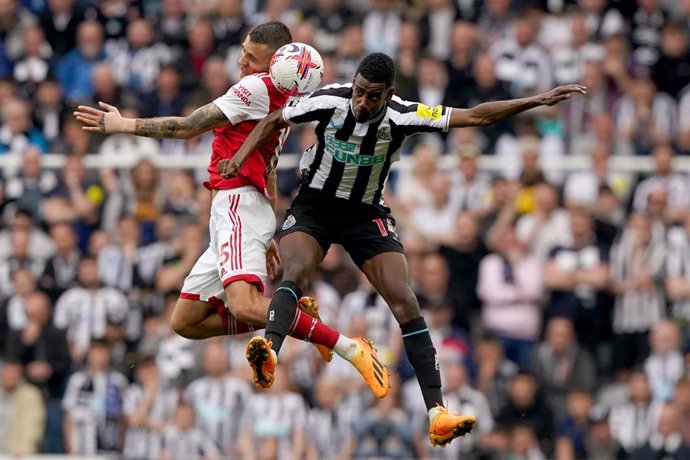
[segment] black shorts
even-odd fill
[[[361,203],[353,203],[343,199],[331,197],[323,197],[320,191],[302,185],[290,208],[278,233],[280,237],[295,232],[303,232],[315,238],[322,248],[325,254],[332,243],[341,244],[350,255],[357,266],[361,267],[366,261],[379,254],[387,252],[405,253],[395,230],[395,221],[388,208]]]

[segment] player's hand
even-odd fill
[[[238,162],[233,159],[222,159],[218,164],[218,172],[221,177],[228,179],[235,177],[239,174],[241,166]]]
[[[268,277],[273,280],[277,276],[278,272],[278,265],[280,265],[281,261],[278,251],[277,246],[273,239],[269,248],[266,253],[266,265]]]
[[[574,84],[569,85],[562,85],[538,96],[542,105],[552,106],[562,101],[570,98],[574,93],[587,94],[587,89],[585,86]]]
[[[123,118],[117,108],[103,102],[98,103],[103,110],[87,106],[80,105],[74,113],[75,118],[85,125],[81,128],[86,131],[96,132],[106,134],[122,133],[127,131],[128,122],[134,122],[134,120]]]

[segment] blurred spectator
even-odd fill
[[[172,421],[179,397],[176,390],[165,385],[159,377],[159,372],[156,367],[154,357],[145,356],[136,363],[135,371],[136,382],[129,385],[123,395],[123,412],[127,426],[122,453],[123,458],[130,460],[139,460],[159,458],[163,444],[162,433],[166,425]]]
[[[665,191],[668,203],[665,213],[664,220],[668,223],[678,222],[690,208],[690,187],[687,176],[673,171],[674,148],[668,144],[662,144],[655,147],[653,151],[653,156],[655,164],[655,171],[650,177],[640,182],[635,189],[633,199],[633,209],[637,212],[648,212],[650,205],[650,196],[658,190]]]
[[[660,0],[637,0],[637,7],[630,19],[629,32],[630,40],[633,47],[633,58],[636,64],[649,68],[655,64],[659,57],[659,50],[661,42],[661,30],[668,17],[667,13],[662,9]]]
[[[69,379],[62,404],[64,411],[64,430],[67,453],[73,455],[95,455],[99,453],[111,453],[120,450],[124,431],[123,396],[128,384],[124,376],[111,368],[111,345],[105,340],[99,339],[91,342],[88,349],[85,369],[75,372]]]
[[[64,445],[62,431],[62,416],[61,401],[70,366],[70,359],[65,331],[54,327],[51,320],[52,312],[50,301],[44,293],[32,292],[26,298],[25,304],[26,326],[20,331],[11,331],[6,337],[7,348],[5,357],[8,362],[18,362],[25,366],[27,381],[39,387],[45,401],[46,415],[45,434],[41,451],[45,453],[64,453]]]
[[[107,339],[113,341],[121,340],[123,334],[122,326],[127,316],[129,308],[126,298],[121,292],[113,288],[103,287],[99,277],[99,270],[95,259],[84,257],[80,260],[78,280],[80,285],[68,290],[59,298],[55,306],[54,325],[59,328],[66,329],[69,346],[70,356],[75,363],[82,363],[91,343],[95,340],[102,340]]]
[[[316,460],[328,457],[337,460],[345,460],[349,458],[346,444],[350,437],[351,426],[356,418],[355,407],[343,400],[343,383],[332,377],[324,375],[318,378],[314,386],[314,407],[309,410],[307,418],[307,431],[309,435],[307,441],[306,456],[307,460]]]
[[[451,51],[451,38],[456,20],[460,20],[460,12],[456,3],[450,0],[434,0],[429,2],[427,12],[420,20],[421,44],[422,48],[434,58],[444,61],[450,57]]]
[[[509,449],[508,458],[514,458],[530,460],[545,460],[546,458],[544,454],[540,448],[535,435],[535,430],[529,426],[521,424],[517,424],[510,430],[509,445]]]
[[[553,423],[553,414],[545,400],[538,393],[539,389],[536,379],[530,374],[522,372],[515,375],[510,382],[508,403],[502,407],[496,417],[496,424],[512,427],[522,424],[528,425],[534,432],[545,450],[549,449],[554,428]]]
[[[364,45],[367,52],[382,52],[395,57],[398,44],[398,40],[402,19],[402,12],[397,8],[395,0],[373,0],[372,9],[364,16],[362,24]]]
[[[633,81],[627,94],[620,99],[616,114],[616,127],[619,137],[626,142],[631,142],[634,146],[636,154],[648,154],[656,144],[667,143],[673,138],[676,128],[676,121],[677,115],[675,102],[669,95],[657,92],[652,80],[648,78],[638,78]]]
[[[440,242],[447,238],[453,231],[459,210],[459,206],[451,200],[450,194],[451,192],[449,179],[444,175],[439,174],[431,180],[428,190],[432,196],[432,202],[428,204],[421,204],[412,210],[409,216],[409,230],[411,230],[426,240],[434,242]]]
[[[690,443],[683,439],[679,422],[679,410],[674,404],[670,403],[664,405],[660,410],[656,429],[654,434],[650,438],[648,442],[633,452],[630,458],[632,460],[662,459],[682,460],[680,459],[690,458]]]
[[[19,363],[7,361],[3,365],[0,374],[0,415],[0,454],[18,457],[37,454],[44,434],[45,418],[45,407],[39,391],[32,385],[25,382],[23,378],[24,367]]]
[[[488,0],[481,3],[478,15],[477,23],[480,29],[484,31],[481,39],[483,47],[489,47],[495,44],[496,42],[510,34],[512,30],[512,17],[513,19],[512,2],[509,0]]]
[[[4,103],[1,110],[1,115],[2,123],[0,126],[0,154],[13,153],[18,154],[24,151],[30,146],[35,146],[43,152],[47,152],[48,143],[39,130],[32,124],[30,106],[22,100],[16,99],[11,99]]]
[[[120,219],[114,232],[114,241],[101,249],[97,258],[100,276],[105,286],[115,288],[123,292],[129,292],[133,287],[140,286],[141,282],[138,278],[137,264],[140,257],[139,251],[141,236],[139,225],[133,216],[126,216]]]
[[[95,20],[87,20],[79,23],[77,30],[77,46],[60,58],[56,66],[56,76],[62,87],[67,100],[72,103],[88,101],[93,95],[92,74],[94,66],[106,58],[103,48],[103,26]]]
[[[451,48],[449,56],[445,59],[448,76],[448,83],[444,100],[444,105],[459,107],[467,106],[466,101],[465,91],[458,91],[458,88],[473,88],[477,85],[473,80],[472,72],[475,59],[477,53],[476,49],[478,40],[480,35],[474,25],[468,22],[463,21],[453,22],[452,32],[449,38]]]
[[[362,458],[410,458],[415,456],[415,450],[413,440],[413,432],[408,414],[400,406],[400,386],[396,384],[385,398],[375,401],[373,405],[353,422],[349,453],[351,457]]]
[[[2,265],[0,268],[0,293],[4,297],[8,297],[14,294],[19,294],[18,283],[25,285],[29,284],[35,288],[35,281],[43,270],[45,261],[34,256],[29,252],[30,238],[30,233],[25,231],[14,231],[10,233],[9,243],[11,252],[8,257],[2,261]],[[20,272],[25,272],[20,275],[17,274]],[[21,279],[16,279],[18,275]]]
[[[166,44],[153,42],[154,32],[151,24],[146,19],[140,18],[130,22],[127,26],[126,38],[122,38],[116,41],[109,42],[106,46],[107,59],[112,63],[115,74],[115,78],[119,85],[129,87],[141,95],[153,90],[160,68],[165,65],[171,63],[173,57],[170,49]]]
[[[45,269],[39,280],[39,284],[42,290],[46,291],[54,301],[64,293],[68,289],[74,286],[77,276],[79,263],[81,255],[77,245],[77,239],[74,230],[69,224],[63,223],[58,223],[51,226],[50,233],[56,249],[56,253],[46,262]]]
[[[454,324],[465,331],[469,331],[468,312],[468,305],[464,304],[462,299],[456,296],[450,289],[450,273],[448,265],[445,259],[440,254],[432,253],[425,256],[422,261],[422,270],[421,279],[416,294],[422,307],[429,305],[441,303],[448,303],[452,308],[454,312],[453,319]]]
[[[339,44],[337,52],[337,60],[338,70],[337,68],[338,81],[348,81],[355,75],[358,64],[362,55],[366,53],[367,42],[365,37],[364,26],[357,23],[352,23],[343,29],[339,37]],[[380,29],[375,23],[372,27],[375,29],[377,34]],[[396,17],[392,16],[391,22],[397,21]],[[390,0],[380,0],[385,2]]]
[[[565,24],[556,24],[555,29],[566,27],[570,29],[565,33],[571,38],[564,43],[553,43],[553,34],[542,31],[542,36],[547,38],[544,46],[550,49],[551,58],[553,66],[554,84],[568,84],[581,83],[585,68],[589,63],[598,67],[605,57],[603,48],[600,44],[589,41],[585,17],[574,13]],[[589,85],[587,85],[589,93]]]
[[[138,96],[130,89],[126,87],[121,87],[116,83],[113,67],[108,61],[103,61],[93,66],[91,77],[91,83],[93,87],[93,92],[89,104],[96,106],[99,102],[103,102],[120,107],[134,107],[138,106],[141,102]],[[103,142],[106,143],[110,137]],[[121,111],[126,112],[124,108]]]
[[[222,50],[232,45],[242,43],[243,35],[248,27],[243,12],[243,3],[239,0],[219,0],[217,4],[217,14],[214,15],[213,20],[214,32],[216,41]],[[324,48],[318,48],[324,50]]]
[[[614,8],[607,8],[607,2],[604,0],[577,0],[578,7],[584,16],[586,29],[590,39],[599,41],[604,38],[623,33],[625,28],[625,22],[620,12]]]
[[[650,329],[664,317],[665,299],[662,285],[666,253],[664,241],[652,237],[650,218],[643,214],[636,213],[629,217],[628,225],[618,241],[611,250],[610,264],[611,288],[616,297],[613,315],[613,329],[615,334],[614,353],[614,364],[617,369],[630,369],[641,362],[648,355],[649,349],[647,336]]]
[[[602,406],[596,405],[591,408],[589,416],[590,422],[590,430],[586,437],[585,442],[586,451],[589,458],[613,459],[621,455],[621,450],[619,444],[613,437],[612,429],[608,420],[608,411]]]
[[[514,98],[547,90],[551,87],[551,71],[548,56],[536,41],[537,25],[534,23],[535,19],[529,15],[522,15],[513,20],[513,29],[514,33],[496,42],[491,48],[491,52],[496,60],[495,68],[497,78],[508,85],[510,92]]]
[[[459,210],[475,213],[477,217],[481,217],[486,210],[488,206],[490,182],[485,174],[480,172],[477,164],[477,160],[480,153],[479,149],[472,145],[461,146],[457,152],[459,169],[451,176],[452,180],[451,191],[451,200]]]
[[[331,53],[336,51],[338,46],[338,36],[347,25],[353,21],[355,14],[351,9],[345,6],[341,0],[316,0],[313,5],[306,9],[304,14],[306,19],[314,24],[316,28],[315,45],[322,53]]]
[[[57,80],[50,76],[48,78],[39,83],[36,91],[34,108],[32,113],[34,125],[38,128],[50,145],[49,150],[53,152],[53,146],[62,134],[60,131],[61,120],[67,116],[67,106],[65,102],[62,88]]]
[[[14,64],[13,76],[15,81],[21,86],[23,94],[27,96],[32,95],[35,91],[39,83],[47,79],[49,75],[51,62],[53,54],[52,48],[45,38],[44,33],[38,26],[31,26],[24,29],[22,35],[24,46],[24,51]]]
[[[475,57],[472,72],[472,76],[474,83],[466,91],[456,92],[455,96],[459,97],[456,106],[460,106],[473,107],[481,103],[486,102],[509,99],[510,95],[503,84],[498,79],[496,75],[495,62],[492,56],[489,52],[482,52]],[[482,131],[489,141],[489,150],[493,151],[500,134],[510,130],[513,123],[508,119],[482,129]]]
[[[690,213],[686,213],[682,222],[683,226],[670,229],[668,233],[668,250],[666,270],[666,279],[665,286],[668,299],[671,303],[671,314],[673,318],[685,322],[690,321]],[[690,341],[690,336],[685,338]]]
[[[572,237],[570,227],[570,215],[559,206],[559,199],[558,192],[555,187],[547,182],[543,182],[534,187],[535,208],[533,212],[519,218],[516,225],[516,234],[520,242],[528,248],[530,253],[542,261],[546,259],[553,248],[560,246],[569,247],[572,243]]]
[[[505,358],[502,346],[498,340],[486,337],[482,339],[476,344],[475,351],[475,356],[478,368],[476,379],[476,388],[486,396],[491,408],[492,414],[497,414],[499,410],[507,404],[509,383],[514,375],[518,372],[518,368],[516,364]]]
[[[225,70],[225,63],[222,57],[216,56],[210,56],[204,63],[198,89],[192,92],[189,97],[189,102],[187,106],[183,108],[181,112],[182,116],[188,111],[190,106],[194,106],[195,109],[225,94],[231,86],[229,77]]]
[[[401,23],[400,30],[399,44],[395,61],[396,65],[395,86],[396,87],[395,94],[405,100],[415,100],[417,97],[417,65],[421,54],[420,35],[419,24],[409,21],[405,21]]]
[[[528,366],[531,349],[540,332],[541,314],[538,303],[543,291],[543,278],[542,269],[538,260],[525,252],[521,243],[517,240],[515,230],[509,226],[499,237],[496,252],[485,257],[480,264],[477,290],[479,297],[483,302],[482,311],[483,324],[487,332],[499,339],[503,345],[506,356],[520,366]]]
[[[17,270],[10,275],[9,282],[9,297],[5,298],[0,305],[0,332],[4,338],[12,331],[20,331],[25,327],[27,322],[26,318],[25,303],[26,298],[34,292],[35,288],[34,280],[30,272],[23,270]],[[0,340],[0,357],[4,356],[6,340]]]
[[[45,11],[40,15],[40,26],[46,36],[47,41],[51,44],[56,57],[59,58],[73,49],[77,44],[77,33],[78,25],[84,21],[84,14],[78,3],[74,0],[48,0]]]
[[[159,94],[159,99],[174,99],[169,93],[176,87],[178,92],[180,86],[186,90],[196,85],[202,75],[202,71],[206,60],[212,55],[216,46],[212,20],[196,19],[191,22],[187,27],[187,37],[188,47],[176,61],[176,68],[179,73],[178,82],[171,81],[171,75],[165,75],[161,81],[161,73],[165,67],[162,65],[156,80],[156,90]],[[183,106],[183,101],[178,103]]]
[[[159,140],[140,136],[133,136],[122,133],[108,136],[103,142],[98,150],[98,154],[107,157],[113,156],[124,157],[130,160],[133,165],[132,176],[132,180],[139,180],[139,174],[143,175],[146,171],[146,177],[151,180],[149,169],[154,169],[152,162],[144,157],[157,155],[161,152]],[[126,108],[121,110],[122,116],[126,117],[135,118],[141,116],[136,108]],[[135,189],[139,184],[134,184]],[[153,178],[157,177],[156,173]],[[146,186],[153,186],[149,184]]]
[[[24,50],[23,35],[23,31],[28,27],[36,24],[36,18],[16,0],[0,0],[0,37],[2,40],[5,54],[10,61],[14,61],[20,57]]]
[[[42,199],[49,195],[57,185],[57,176],[51,171],[46,169],[42,169],[41,160],[42,153],[36,146],[30,146],[23,152],[22,165],[21,170],[17,176],[9,178],[6,184],[5,195],[7,200],[12,203],[15,207],[31,214],[34,220],[40,220],[41,206]]]
[[[242,415],[249,400],[252,395],[252,390],[248,383],[229,374],[229,358],[220,341],[206,341],[203,357],[203,368],[205,376],[190,383],[185,392],[184,400],[194,408],[197,428],[208,434],[223,456],[235,457],[241,454],[241,447],[240,435],[242,427],[241,423]]]
[[[165,66],[161,68],[156,81],[156,87],[155,91],[143,97],[141,104],[143,117],[175,116],[180,114],[186,103],[186,97],[181,91],[180,81],[181,77],[180,73],[175,67],[169,66]],[[198,81],[199,75],[193,75],[193,81]]]
[[[201,429],[195,426],[195,415],[193,407],[184,403],[179,403],[175,411],[173,424],[165,427],[163,434],[163,445],[160,459],[165,460],[172,460],[176,458],[183,458],[191,460],[211,460],[219,458],[218,448],[207,433]]]
[[[635,372],[630,376],[628,385],[629,389],[629,398],[627,402],[614,406],[611,410],[609,417],[609,423],[613,437],[620,445],[624,453],[628,455],[646,443],[655,430],[655,426],[661,404],[652,401],[649,383],[643,372]]]
[[[29,236],[28,250],[31,258],[41,260],[50,257],[54,251],[53,245],[50,239],[41,229],[36,226],[31,214],[19,208],[12,216],[7,227],[0,232],[0,260],[10,256],[11,252],[10,238],[12,233],[19,232],[27,232]]]
[[[545,305],[545,317],[560,316],[568,318],[572,323],[582,341],[591,345],[594,351],[601,333],[604,319],[609,313],[601,303],[599,292],[604,290],[608,285],[609,274],[608,259],[608,248],[598,240],[594,231],[594,222],[587,210],[575,208],[570,213],[570,230],[573,245],[557,246],[552,248],[544,266],[544,276],[545,286],[551,291],[550,296]]]
[[[299,27],[300,20],[302,16],[302,12],[298,9],[294,7],[294,0],[267,0],[263,7],[262,11],[259,11],[254,14],[247,14],[250,19],[251,25],[255,25],[267,22],[278,21],[282,22],[292,29]],[[200,2],[205,4],[205,1]]]
[[[72,117],[66,117],[61,120],[61,136],[55,141],[51,147],[52,153],[59,153],[78,158],[85,156],[86,154],[96,152],[98,142],[95,135],[87,131],[82,130],[82,124]]]
[[[454,298],[458,298],[466,311],[476,313],[480,310],[481,303],[477,295],[477,284],[480,261],[489,251],[481,240],[477,218],[469,212],[460,212],[457,218],[454,230],[442,244],[439,249],[439,253],[445,258],[450,273],[449,290]]]
[[[607,185],[622,200],[626,200],[630,193],[632,185],[632,179],[629,174],[612,170],[610,166],[611,153],[609,145],[601,143],[593,146],[589,153],[590,159],[589,169],[573,172],[569,175],[564,188],[564,198],[566,207],[570,208],[580,206],[588,208],[594,205],[599,195],[600,186]]]
[[[306,425],[307,414],[305,401],[301,395],[290,390],[290,380],[285,367],[280,363],[275,370],[275,381],[270,391],[259,391],[253,394],[247,401],[241,421],[242,430],[240,436],[243,451],[243,455],[251,457],[280,459],[285,458],[301,458],[304,453],[307,437],[305,429]],[[265,448],[270,448],[273,443],[273,455],[266,455]],[[380,401],[387,401],[395,398],[389,397]],[[265,416],[272,413],[271,417]]]
[[[75,224],[82,245],[88,237],[90,227],[98,222],[100,210],[104,199],[104,193],[101,185],[89,178],[80,156],[68,156],[62,170],[58,186],[50,197],[43,201],[43,220],[49,224],[60,222],[67,222]]]
[[[432,205],[434,197],[431,191],[434,182],[440,175],[438,167],[439,155],[438,151],[431,146],[423,143],[417,145],[413,151],[411,160],[414,164],[410,170],[401,174],[396,189],[396,197],[405,210],[409,212],[419,205],[428,206]]]
[[[669,320],[663,320],[656,324],[652,329],[649,337],[651,353],[644,363],[644,370],[650,385],[653,397],[656,401],[668,402],[673,399],[674,391],[677,382],[685,372],[685,364],[683,355],[681,351],[681,341],[680,332],[677,325]]]
[[[654,65],[652,69],[652,77],[658,90],[671,96],[677,98],[680,92],[690,79],[690,44],[688,41],[688,32],[680,23],[670,22],[663,26],[661,33],[661,54],[658,61]]]
[[[679,411],[679,415],[681,431],[683,438],[686,443],[690,440],[690,378],[684,377],[677,381],[674,393],[674,401]]]
[[[595,364],[590,354],[578,344],[572,322],[567,318],[554,317],[548,321],[545,330],[545,341],[537,346],[534,350],[531,361],[531,373],[535,376],[540,388],[552,410],[556,420],[560,420],[565,416],[567,407],[566,397],[571,390],[578,388],[593,391],[597,384],[597,377]]]
[[[183,0],[162,0],[160,3],[160,8],[152,19],[152,23],[156,32],[156,41],[164,43],[171,47],[174,52],[178,53],[184,48],[186,40],[186,27],[188,23],[187,12]],[[218,22],[222,21],[219,17]],[[232,0],[228,2],[233,4]],[[227,3],[228,1],[218,3]]]
[[[574,388],[568,392],[566,399],[566,413],[560,419],[555,429],[554,458],[573,459],[583,459],[588,458],[586,446],[587,435],[590,429],[590,420],[589,416],[592,408],[592,397],[589,391],[576,388]]]

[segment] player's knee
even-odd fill
[[[392,312],[398,323],[403,324],[417,318],[420,314],[420,309],[417,299],[409,285],[405,284],[394,289],[389,293],[386,299],[391,308]]]
[[[198,321],[186,313],[191,310],[184,308],[180,303],[185,301],[183,299],[179,299],[171,316],[171,329],[177,334],[185,338],[192,339],[200,339],[205,337],[198,331]]]

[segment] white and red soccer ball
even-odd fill
[[[294,42],[283,46],[275,52],[271,60],[269,71],[270,76],[275,87],[285,94],[292,96],[301,96],[313,92],[319,87],[323,74],[323,62],[319,53],[312,47],[306,44]]]

